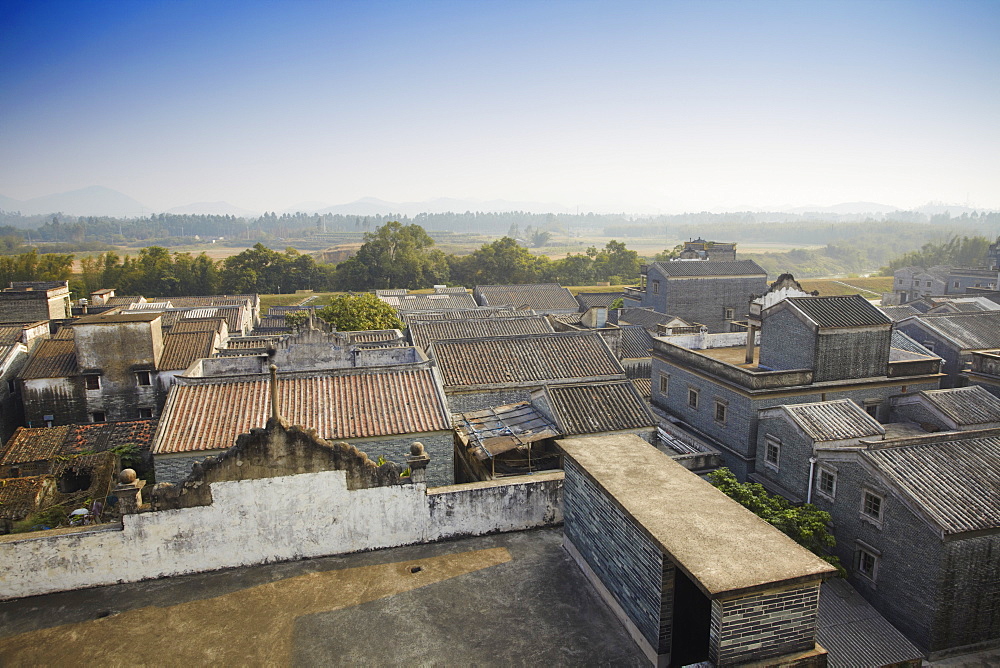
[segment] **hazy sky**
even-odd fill
[[[1,2],[0,13],[0,194],[21,199],[94,185],[113,187],[158,210],[193,202],[222,200],[251,209],[282,209],[304,201],[344,203],[367,195],[398,202],[448,197],[556,202],[584,210],[673,211],[818,205],[861,200],[911,207],[934,200],[1000,208],[1000,1],[649,2],[274,2],[140,1]]]

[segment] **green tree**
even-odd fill
[[[509,237],[504,237],[493,242],[486,244],[468,256],[450,258],[454,281],[466,286],[500,284],[522,284],[539,282],[551,273],[551,263],[547,257],[533,255],[525,248]]]
[[[709,481],[721,491],[787,535],[799,544],[837,568],[841,576],[847,575],[837,557],[829,554],[828,549],[834,547],[837,541],[829,531],[831,520],[830,514],[811,504],[795,506],[781,496],[768,493],[762,485],[755,483],[740,483],[728,468],[723,467],[708,474]]]
[[[331,303],[317,312],[318,317],[331,324],[339,331],[349,331],[387,329],[401,329],[405,327],[393,308],[371,293],[365,293],[357,295],[340,295],[333,298]]]
[[[374,288],[397,288],[420,289],[447,282],[449,267],[444,253],[433,248],[434,242],[422,227],[414,224],[406,225],[393,221],[383,225],[374,232],[365,234],[363,244],[355,256],[339,264],[337,268],[338,288],[345,290],[364,290]]]
[[[626,244],[615,240],[610,240],[603,250],[594,253],[594,273],[597,280],[603,281],[608,280],[612,277],[619,277],[624,280],[630,280],[638,277],[641,265],[637,252],[627,249]],[[594,249],[587,249],[589,254]]]

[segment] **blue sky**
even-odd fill
[[[310,200],[336,204],[370,196],[398,202],[450,197],[555,202],[583,209],[649,212],[824,205],[860,199],[907,207],[938,201],[1000,208],[1000,2],[719,2],[142,2],[65,2],[0,2],[0,194],[21,199],[97,184],[123,191],[157,210],[194,202],[224,200],[249,209],[282,209]]]

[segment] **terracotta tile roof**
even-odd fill
[[[516,308],[530,308],[538,311],[555,310],[566,310],[575,311],[579,309],[579,304],[569,290],[556,283],[550,284],[496,285],[477,286],[474,291],[478,302],[484,306],[508,306]]]
[[[196,359],[213,356],[214,351],[215,331],[193,331],[177,333],[172,332],[164,337],[164,347],[157,368],[164,371],[177,370],[186,370]]]
[[[632,383],[636,390],[644,399],[649,400],[651,397],[651,378],[634,378],[629,380]]]
[[[19,428],[8,442],[6,450],[0,459],[0,465],[5,465],[50,460],[59,455],[74,455],[88,451],[99,453],[121,445],[134,444],[142,450],[149,450],[157,421],[148,419],[127,421],[72,425],[43,428]]]
[[[24,329],[22,325],[4,325],[0,327],[0,345],[7,345],[20,343],[23,335]]]
[[[994,530],[1000,527],[1000,438],[988,437],[861,450],[858,454],[879,472],[881,477],[902,493],[913,507],[918,507],[945,535],[982,530]]]
[[[410,338],[415,346],[426,349],[433,341],[451,339],[479,338],[531,334],[550,333],[554,331],[545,316],[516,316],[511,317],[484,319],[450,320],[428,321],[411,323],[409,327]]]
[[[87,451],[92,451],[96,453],[104,452],[113,448],[130,444],[135,445],[141,450],[149,451],[158,420],[153,419],[73,425],[68,429],[60,454],[69,455]]]
[[[348,339],[351,343],[372,343],[393,342],[401,339],[402,333],[396,329],[386,329],[382,330],[362,330],[346,332]]]
[[[451,428],[450,415],[431,369],[419,369],[374,373],[353,373],[305,377],[278,377],[279,410],[286,422],[315,429],[325,439],[350,439],[404,435],[447,430]],[[233,445],[238,435],[264,425],[270,414],[268,380],[261,380],[176,385],[172,388],[154,440],[153,454],[226,449]]]
[[[51,474],[15,478],[0,479],[0,517],[16,520],[26,517],[38,508],[39,496],[43,494],[47,486],[52,493],[55,487],[55,479]]]
[[[71,325],[66,325],[60,327],[55,334],[51,337],[52,339],[67,340],[74,340],[74,331]]]
[[[669,277],[729,276],[761,275],[766,277],[767,272],[753,260],[719,261],[680,261],[655,262],[652,266],[657,267],[665,275]]]
[[[888,316],[860,295],[846,295],[844,296],[812,297],[788,297],[785,302],[800,311],[822,328],[841,328],[886,325],[892,322]]]
[[[73,376],[79,373],[74,341],[63,339],[48,339],[40,342],[34,350],[20,375],[22,379],[63,378]]]
[[[252,296],[224,295],[215,295],[213,296],[201,296],[173,297],[169,299],[175,308],[190,308],[209,307],[232,306],[242,306],[247,305],[252,300]]]
[[[624,381],[551,386],[545,388],[558,424],[565,435],[593,434],[655,427],[657,423],[649,408],[630,381]]]
[[[21,427],[17,429],[7,444],[5,451],[0,459],[0,465],[7,465],[39,461],[47,461],[59,453],[71,426],[59,426],[48,428],[31,428]]]
[[[485,386],[491,387],[537,385],[549,382],[580,380],[594,378],[610,380],[624,378],[624,371],[599,334],[588,332],[567,332],[539,335],[527,335],[481,339],[442,340],[430,344],[429,354],[435,359],[441,370],[446,387]]]

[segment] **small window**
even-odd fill
[[[931,287],[931,281],[927,281],[926,283],[926,287]]]
[[[921,344],[926,348],[931,352],[934,352],[934,343],[932,342],[926,341]]]
[[[879,561],[879,555],[874,551],[858,544],[856,555],[856,570],[857,574],[873,582],[876,580],[878,571]]]
[[[699,399],[699,390],[689,389],[688,396],[688,404],[690,408],[694,409],[698,409]]]
[[[865,490],[863,495],[861,511],[862,515],[877,522],[881,522],[882,518],[883,497],[870,491]]]
[[[653,290],[653,294],[659,294],[659,281],[654,280],[652,283]]]
[[[668,393],[669,383],[669,374],[660,374],[659,383],[659,389],[660,393],[665,395]]]
[[[151,373],[148,371],[139,371],[136,373],[137,381],[138,386],[149,386],[152,384],[151,379]]]
[[[153,416],[153,408],[144,408],[140,407],[138,410],[138,414],[140,419],[151,419]]]
[[[92,421],[95,423],[106,422],[106,416],[105,412],[101,411],[97,411],[92,413]]]
[[[15,379],[10,379],[7,381],[7,385],[9,393],[13,394],[17,392],[17,383]]]
[[[903,279],[899,279],[898,282],[901,285],[905,284]]]
[[[86,389],[89,390],[97,390],[101,389],[101,382],[100,375],[96,374],[88,374],[84,376]]]
[[[724,308],[724,318],[727,320],[733,320],[735,316],[735,309],[731,308]]]
[[[717,422],[724,423],[726,422],[727,414],[727,406],[723,403],[719,401],[715,401],[715,419]]]
[[[835,499],[836,491],[836,484],[837,478],[836,473],[825,468],[820,468],[818,480],[818,490],[820,494],[827,497],[832,500]]]
[[[779,466],[780,452],[780,441],[769,436],[766,438],[765,449],[765,463],[773,469],[777,470]]]
[[[877,419],[879,404],[875,403],[866,403],[865,407],[865,411],[872,417]]]
[[[954,281],[954,286],[955,288],[959,288],[960,286],[960,281]]]

